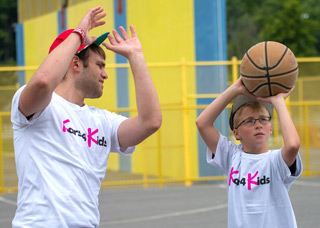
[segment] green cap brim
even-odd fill
[[[89,47],[90,45],[95,44],[98,46],[105,41],[106,37],[107,38],[109,34],[109,32],[106,32],[101,35],[93,42],[89,45],[86,46],[82,49],[75,54],[78,54],[80,53]]]

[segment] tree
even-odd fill
[[[240,60],[249,47],[256,43],[258,34],[257,28],[255,24],[252,20],[250,13],[246,8],[242,0],[227,0],[227,28],[228,50],[228,57],[237,56]]]
[[[296,56],[305,57],[320,55],[320,28],[319,24],[320,18],[320,6],[317,2],[320,0],[306,0],[302,1],[294,0],[286,0],[282,1],[276,0],[227,0],[227,23],[228,45],[228,56],[236,56],[240,59],[248,49],[255,44],[262,41],[271,40],[280,42],[286,45],[294,52]]]
[[[270,40],[277,41],[284,44],[292,50],[295,55],[300,57],[307,56],[315,56],[318,54],[316,50],[316,46],[317,40],[313,32],[316,27],[316,22],[308,18],[306,18],[301,5],[297,0],[293,0],[289,1],[285,1],[283,5],[282,9],[276,12],[275,16],[272,21],[266,24],[260,33],[260,37],[265,40]]]
[[[14,1],[10,0],[0,0],[0,55],[0,61],[1,65],[9,64],[11,65],[15,64],[16,54],[15,31],[15,30],[14,26],[17,21],[17,1],[15,0]]]

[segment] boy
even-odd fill
[[[288,191],[292,183],[302,173],[302,164],[298,152],[300,144],[299,137],[285,104],[285,100],[292,91],[265,98],[256,98],[245,89],[240,78],[227,89],[204,110],[196,121],[197,126],[202,137],[208,147],[207,154],[207,162],[219,168],[227,175],[228,193],[228,227],[239,227],[250,228],[257,227],[274,228],[297,227],[295,217],[289,197]],[[218,116],[234,98],[234,102],[230,118],[230,125],[236,139],[242,143],[238,145],[231,142],[224,136],[220,134],[213,124]],[[282,149],[268,150],[267,142],[272,132],[271,122],[272,104],[278,115],[284,143]]]

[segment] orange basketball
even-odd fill
[[[240,72],[244,86],[253,94],[257,96],[264,97],[272,96],[284,92],[288,92],[295,84],[298,74],[298,65],[295,57],[292,51],[284,45],[280,43],[272,41],[266,41],[257,44],[251,47],[244,56],[240,68]]]

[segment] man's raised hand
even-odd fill
[[[94,28],[98,27],[105,24],[106,23],[104,20],[100,20],[106,16],[106,13],[102,11],[104,11],[105,10],[101,7],[99,6],[88,10],[88,11],[84,17],[83,17],[78,25],[78,28],[81,28],[85,33],[86,37],[84,43],[85,44],[91,44],[93,41],[92,37],[89,36],[89,31]]]
[[[119,27],[122,37],[121,37],[119,33],[115,30],[112,31],[113,35],[114,36],[110,35],[108,37],[110,44],[105,42],[103,44],[106,48],[129,59],[130,57],[136,53],[142,53],[142,47],[135,30],[133,26],[131,25],[130,24],[130,29],[132,38],[131,39],[125,30],[122,26]]]

